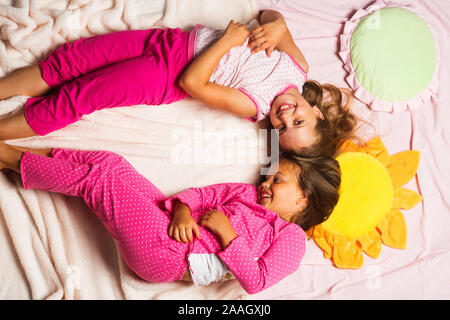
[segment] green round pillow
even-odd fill
[[[437,91],[438,84],[436,73],[438,62],[438,52],[435,40],[430,29],[423,19],[408,9],[396,7],[387,7],[379,8],[381,1],[377,1],[378,5],[369,9],[369,13],[358,19],[352,19],[350,26],[346,25],[345,35],[341,40],[341,55],[350,74],[346,79],[354,90],[357,97],[372,106],[372,109],[383,111],[396,111],[408,109],[421,105]]]

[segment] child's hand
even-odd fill
[[[258,52],[262,50],[266,50],[266,53],[269,58],[272,52],[278,45],[281,40],[285,34],[287,27],[284,19],[276,19],[276,20],[263,24],[256,28],[251,31],[249,40],[248,47],[252,49],[252,53]]]
[[[223,249],[227,247],[232,240],[237,237],[237,235],[229,219],[226,215],[221,212],[217,210],[211,210],[203,215],[200,221],[200,225],[207,228],[214,233],[218,235]]]
[[[178,242],[182,242],[187,243],[187,242],[192,243],[194,239],[193,236],[194,235],[199,239],[201,239],[199,229],[197,224],[190,214],[190,209],[186,206],[179,205],[175,207],[172,221],[169,225],[168,232],[169,237],[170,237]]]
[[[222,41],[225,41],[230,48],[241,45],[245,42],[249,35],[249,31],[247,30],[246,26],[238,22],[234,22],[234,20],[231,20],[224,33],[221,38]]]

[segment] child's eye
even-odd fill
[[[303,122],[303,120],[296,120],[294,123],[294,125],[301,125]]]
[[[277,183],[281,181],[278,177],[275,177],[274,180],[275,183]]]
[[[280,133],[284,131],[285,130],[285,126],[280,126],[278,129]]]

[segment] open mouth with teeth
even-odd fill
[[[261,188],[259,194],[260,201],[264,200],[265,199],[271,199],[272,197],[272,195],[267,189]]]
[[[282,104],[278,107],[277,114],[279,114],[291,109],[295,108],[295,105],[287,103],[283,103],[285,104]]]

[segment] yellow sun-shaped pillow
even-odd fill
[[[421,201],[421,196],[415,192],[401,187],[414,177],[418,167],[420,154],[416,151],[405,151],[390,156],[379,137],[371,140],[362,147],[349,141],[344,144],[341,155],[336,158],[340,165],[342,174],[339,200],[329,219],[309,231],[309,236],[313,237],[318,246],[324,251],[325,258],[331,259],[338,268],[358,268],[362,266],[363,260],[363,252],[373,258],[377,258],[381,250],[381,244],[400,249],[405,249],[407,235],[406,224],[400,209],[410,209]]]

